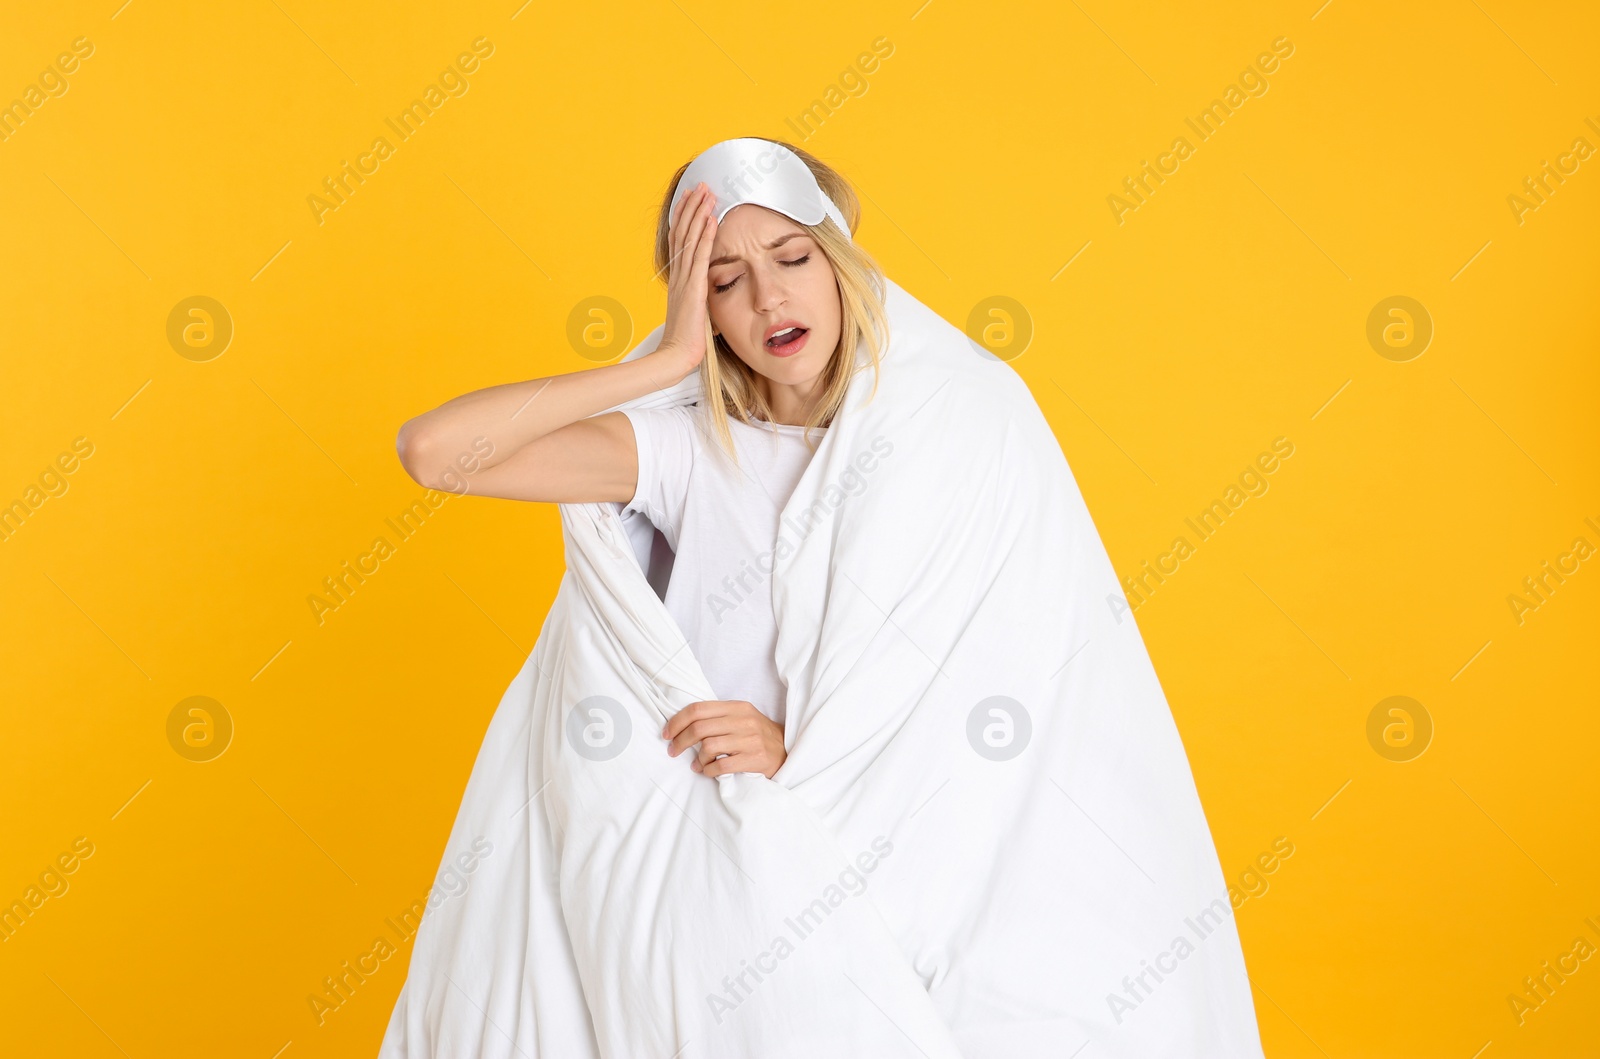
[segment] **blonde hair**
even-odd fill
[[[805,438],[811,449],[811,428],[829,425],[839,410],[855,371],[858,350],[864,350],[875,379],[869,399],[876,394],[880,361],[890,335],[884,301],[885,288],[882,270],[871,256],[825,218],[818,225],[797,224],[813,238],[834,270],[841,300],[841,337],[822,373],[823,396],[807,419]],[[737,457],[727,419],[731,417],[748,424],[757,417],[773,424],[771,408],[755,385],[756,372],[737,356],[723,335],[713,335],[708,312],[705,325],[708,355],[703,358],[699,367],[704,394],[720,396],[704,401],[705,420],[736,467]],[[852,237],[859,227],[861,210],[853,189],[839,173],[807,152],[788,143],[760,137],[790,150],[808,166],[821,188],[846,217]],[[671,256],[669,216],[673,193],[690,162],[683,163],[668,182],[659,213],[654,253],[657,275],[667,282]],[[714,417],[709,411],[720,405],[726,415]]]

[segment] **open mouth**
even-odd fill
[[[796,326],[785,329],[774,334],[766,343],[768,348],[781,350],[800,340],[809,331],[805,328]]]

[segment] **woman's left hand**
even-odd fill
[[[770,779],[787,759],[782,727],[764,715],[751,702],[739,700],[706,700],[692,703],[671,717],[663,729],[662,737],[670,740],[668,755],[675,756],[698,742],[701,748],[690,766],[693,770],[712,777],[726,773],[757,772]]]

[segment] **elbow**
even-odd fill
[[[397,435],[396,442],[397,455],[402,466],[410,478],[418,484],[428,488],[436,488],[432,478],[432,464],[429,454],[432,448],[427,434],[420,428],[415,418],[403,424]]]

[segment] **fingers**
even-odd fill
[[[708,186],[702,181],[694,186],[679,199],[669,220],[669,226],[677,226],[687,212],[695,207],[697,199],[710,193]]]
[[[722,704],[714,700],[706,700],[692,703],[680,710],[667,721],[662,730],[662,737],[670,739],[690,724],[698,720],[715,715],[720,712],[717,708]]]
[[[756,748],[753,744],[747,745],[747,741],[727,735],[709,737],[701,741],[699,750],[695,759],[698,764],[703,767],[720,756],[748,752]]]
[[[689,244],[692,237],[696,235],[704,225],[704,212],[711,196],[709,188],[702,182],[689,191],[679,202],[676,216],[670,223],[671,232],[669,244],[672,250],[672,261],[676,261]]]
[[[726,715],[739,703],[729,700],[702,700],[690,704],[673,715],[664,726],[661,734],[663,738],[670,738],[693,722]]]
[[[752,772],[763,771],[750,764],[745,763],[750,755],[735,755],[718,759],[703,765],[697,762],[691,767],[696,771],[708,777],[714,777],[722,774],[738,772]]]
[[[680,258],[687,252],[694,251],[691,260],[702,258],[699,252],[701,244],[708,246],[712,240],[706,234],[715,225],[711,210],[714,197],[708,186],[702,182],[683,197],[678,204],[678,214],[671,224],[669,271],[669,286],[675,275],[682,275],[682,271],[675,267]]]
[[[698,186],[682,198],[677,205],[675,214],[669,223],[669,247],[670,253],[668,265],[670,280],[674,271],[673,266],[681,252],[684,241],[684,234],[688,226],[688,218],[693,216],[699,199]]]
[[[704,744],[709,738],[729,736],[749,736],[750,732],[727,716],[718,716],[695,721],[679,732],[671,741],[668,748],[669,756],[675,756],[696,743]]]
[[[705,775],[713,776],[722,772],[760,771],[753,763],[758,756],[750,752],[726,748],[718,752],[702,752],[691,761],[691,770]]]
[[[699,198],[701,184],[698,184],[681,198],[674,208],[673,214],[669,219],[670,245],[676,247],[681,241],[685,223],[685,218],[691,214]]]
[[[715,211],[708,208],[705,224],[698,244],[695,250],[692,274],[696,279],[704,279],[707,273],[710,252],[714,244],[716,224]]]
[[[769,726],[781,731],[747,700],[706,700],[693,703],[674,714],[663,727],[662,737],[670,740],[668,754],[674,757],[699,743],[700,748],[690,765],[696,772],[701,771],[720,755],[737,755],[742,761],[765,760],[767,747],[763,739],[763,728]],[[745,764],[730,771],[758,771],[770,776],[770,770]],[[776,741],[781,748],[781,734]]]
[[[674,756],[699,744],[689,763],[692,771],[710,777],[733,773],[756,773],[771,779],[786,761],[787,755],[783,745],[782,726],[775,724],[748,700],[706,700],[692,703],[673,715],[663,727],[662,736],[670,740],[669,755]]]
[[[759,773],[770,780],[784,763],[786,755],[776,756],[744,753],[718,758],[701,766],[698,761],[691,765],[694,770],[708,777],[715,777],[723,774],[736,773]]]
[[[705,286],[704,279],[709,258],[709,250],[714,240],[711,230],[714,223],[709,200],[702,202],[691,222],[691,226],[684,245],[680,247],[675,262],[681,262],[686,254],[690,267],[678,270],[683,287]]]

